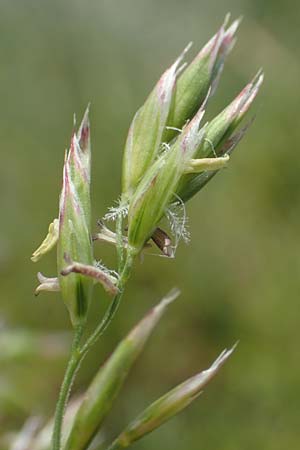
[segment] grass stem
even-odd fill
[[[79,324],[74,330],[74,335],[72,344],[70,357],[65,373],[63,381],[61,387],[55,413],[53,434],[52,437],[52,450],[61,450],[61,446],[62,428],[64,415],[70,392],[75,376],[80,364],[81,359],[79,350],[80,342],[82,336],[83,330],[83,326]]]

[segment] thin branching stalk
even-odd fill
[[[72,385],[81,361],[81,356],[79,350],[80,342],[82,335],[83,331],[83,327],[80,325],[74,329],[74,334],[71,351],[70,357],[65,373],[63,381],[61,387],[55,413],[53,434],[52,438],[52,442],[53,450],[61,450],[61,440],[63,419],[71,388]]]
[[[120,304],[126,283],[130,276],[134,259],[130,252],[127,252],[125,263],[123,263],[123,269],[118,282],[118,287],[119,291],[112,301],[105,314],[102,320],[93,332],[82,346],[80,346],[80,341],[84,330],[82,326],[75,327],[74,335],[69,362],[66,369],[57,404],[55,415],[52,443],[52,450],[61,450],[62,427],[64,415],[71,389],[76,374],[83,359],[92,347],[105,331],[110,324],[117,311]],[[123,251],[123,243],[117,247],[119,265],[121,267],[124,256]],[[117,231],[121,236],[117,241],[122,242],[122,220],[120,219]]]
[[[87,340],[79,352],[83,358],[90,349],[96,342],[108,327],[117,311],[121,301],[123,294],[125,286],[130,276],[132,269],[133,262],[133,258],[129,252],[127,256],[122,273],[121,274],[118,283],[119,293],[115,296],[107,310],[102,320]]]

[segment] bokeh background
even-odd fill
[[[30,255],[45,234],[49,223],[56,216],[64,150],[68,144],[73,124],[73,113],[80,117],[90,100],[93,144],[93,206],[95,223],[119,195],[122,151],[130,120],[164,69],[169,66],[188,41],[195,41],[191,56],[214,34],[228,11],[235,17],[244,15],[237,44],[229,59],[216,95],[210,105],[208,117],[225,106],[261,66],[265,69],[266,81],[256,103],[257,119],[234,155],[229,169],[216,177],[187,207],[192,238],[190,245],[181,245],[174,260],[147,256],[142,264],[138,263],[115,321],[100,343],[85,361],[75,386],[77,394],[87,386],[94,372],[120,339],[140,317],[174,285],[182,289],[182,297],[169,310],[130,376],[105,425],[107,442],[145,406],[174,385],[210,364],[222,349],[240,341],[234,356],[197,402],[162,428],[135,444],[136,449],[208,450],[299,449],[300,361],[299,343],[300,245],[300,205],[299,105],[300,101],[299,2],[295,0],[212,0],[208,1],[190,0],[51,0],[0,0],[0,136],[1,149],[0,178],[0,267],[1,275],[0,328],[0,450],[6,450],[10,439],[32,414],[47,419],[52,414],[67,355],[70,336],[69,318],[57,294],[33,296],[37,269],[50,276],[55,270],[55,253],[35,265],[29,261]],[[91,329],[109,301],[97,287],[90,317]],[[115,263],[114,250],[99,244],[96,249],[97,257],[112,267]]]

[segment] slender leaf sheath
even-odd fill
[[[146,342],[158,321],[161,317],[168,304],[178,296],[178,290],[173,291],[154,308],[147,315],[129,334],[118,346],[115,351],[96,375],[86,393],[83,401],[76,416],[64,450],[81,450],[85,449],[101,426],[111,407],[131,367],[141,352]]]

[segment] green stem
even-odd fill
[[[65,373],[62,385],[60,391],[55,413],[53,434],[52,437],[52,450],[61,450],[61,440],[63,420],[65,411],[71,388],[74,379],[78,368],[80,363],[79,343],[82,336],[83,330],[83,326],[79,324],[74,330],[74,335],[71,349],[71,353],[70,357]]]
[[[104,332],[111,322],[114,316],[117,311],[123,294],[124,288],[130,276],[132,268],[133,262],[133,258],[130,253],[128,253],[123,270],[120,276],[118,283],[119,292],[112,301],[103,318],[92,334],[87,340],[79,352],[83,358],[86,354]]]

